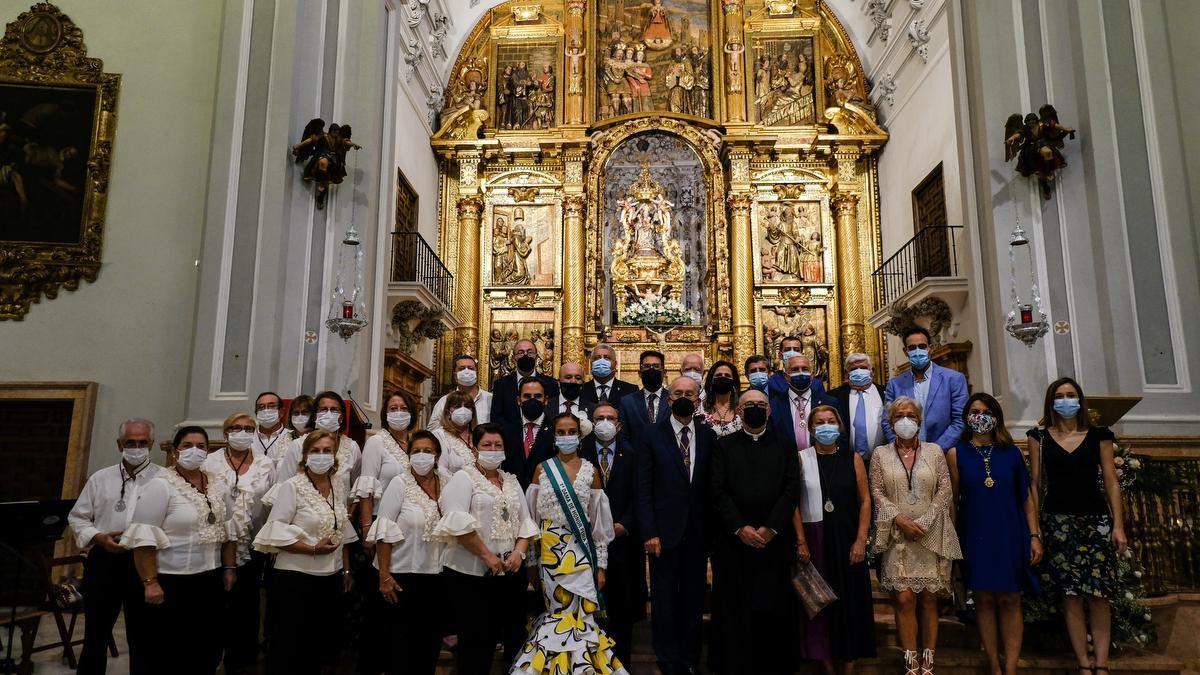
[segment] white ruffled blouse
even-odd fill
[[[292,430],[284,426],[278,430],[265,441],[260,433],[255,433],[253,446],[254,454],[269,457],[276,466],[286,453],[293,438]]]
[[[377,517],[366,536],[367,541],[384,542],[393,545],[390,560],[390,571],[394,574],[438,574],[442,568],[442,557],[446,542],[445,537],[435,535],[434,531],[441,517],[440,505],[427,495],[410,473],[406,471],[389,484],[378,504]],[[379,563],[377,554],[373,565],[378,569]],[[438,476],[442,489],[446,482]]]
[[[438,471],[446,480],[450,480],[462,467],[474,465],[476,460],[473,451],[462,439],[444,428],[439,428],[432,432],[437,438],[441,447],[441,453],[438,463]]]
[[[477,531],[483,542],[493,553],[500,555],[512,551],[518,539],[539,537],[540,533],[536,525],[530,517],[527,504],[516,477],[501,470],[503,489],[497,487],[485,478],[473,464],[457,472],[447,484],[440,500],[442,517],[434,530],[433,535],[453,538]],[[446,545],[443,557],[443,566],[468,575],[483,576],[488,571],[485,563],[458,543],[456,538]]]
[[[366,439],[363,450],[360,475],[355,482],[352,493],[352,499],[358,501],[369,497],[374,499],[374,512],[378,513],[380,500],[395,477],[407,473],[410,465],[408,455],[387,429]]]
[[[223,481],[230,492],[233,504],[230,533],[236,543],[236,564],[241,565],[249,561],[253,538],[265,522],[267,509],[262,499],[274,483],[274,463],[268,456],[251,454],[247,461],[250,465],[247,471],[239,476],[227,458],[226,451],[211,452],[201,467],[207,474]]]
[[[306,474],[300,474],[276,485],[268,494],[272,504],[266,523],[254,539],[253,547],[260,552],[277,554],[274,565],[275,569],[295,571],[320,576],[335,574],[342,569],[342,545],[358,540],[346,510],[344,489],[338,481],[332,481],[333,491],[330,501],[321,495]],[[328,537],[338,547],[329,553],[313,555],[285,551],[283,547],[302,542],[313,546]]]
[[[583,459],[572,486],[577,496],[582,501],[586,499],[584,506],[597,556],[597,567],[606,570],[608,559],[608,545],[615,537],[612,514],[608,498],[603,489],[592,487],[595,471],[594,465]],[[536,524],[546,519],[553,525],[568,527],[568,520],[544,469],[537,482],[530,485],[526,494],[532,518]],[[527,560],[538,560],[536,556],[530,555]]]
[[[339,443],[337,453],[337,483],[341,484],[341,494],[346,499],[352,498],[352,486],[359,473],[362,453],[357,443],[347,436],[339,436]],[[282,459],[276,466],[275,483],[280,484],[300,473],[300,462],[303,455],[303,442],[307,434],[292,441]],[[267,505],[272,505],[268,499]]]
[[[150,546],[157,549],[158,573],[163,574],[187,575],[209,571],[221,566],[221,548],[223,543],[231,539],[229,518],[234,507],[226,484],[218,478],[207,476],[206,494],[202,494],[172,468],[162,471],[144,487],[138,498],[130,524],[120,538],[121,545],[128,550]]]

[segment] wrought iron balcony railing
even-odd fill
[[[957,242],[962,226],[937,226],[924,228],[919,232],[878,268],[873,273],[877,307],[882,308],[889,305],[923,280],[932,277],[959,277],[957,257]]]
[[[391,281],[396,282],[413,282],[423,284],[449,310],[453,311],[454,278],[435,252],[418,232],[411,231],[397,231],[392,233],[393,238]]]

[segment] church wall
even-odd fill
[[[116,456],[112,443],[120,420],[135,415],[153,419],[164,438],[183,414],[188,376],[188,358],[193,343],[199,256],[206,192],[208,149],[214,137],[228,132],[214,126],[218,49],[222,34],[222,3],[165,3],[154,0],[129,0],[119,5],[82,0],[60,0],[57,4],[82,30],[90,55],[103,60],[106,71],[122,74],[101,271],[98,280],[35,305],[23,321],[0,323],[0,340],[6,354],[0,361],[0,379],[20,381],[97,381],[99,385],[89,471],[111,464]],[[33,3],[28,0],[0,0],[0,16],[9,22]]]

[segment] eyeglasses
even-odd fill
[[[640,367],[641,371],[656,370],[660,371],[664,369],[662,364],[643,364]]]
[[[252,425],[234,425],[227,428],[226,431],[228,433],[245,431],[246,432],[252,432],[256,431],[256,426]]]
[[[320,413],[332,412],[335,413],[340,413],[341,409],[335,406],[333,407],[320,407],[316,410]]]

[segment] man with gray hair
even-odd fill
[[[122,461],[98,471],[89,478],[67,519],[78,546],[86,551],[82,592],[85,598],[86,612],[83,647],[80,658],[78,672],[86,675],[106,672],[108,642],[118,616],[124,605],[127,641],[132,673],[146,647],[135,643],[135,638],[145,632],[135,628],[143,616],[145,605],[143,587],[133,563],[132,552],[120,547],[119,538],[129,525],[139,493],[163,468],[149,460],[154,444],[154,424],[148,420],[135,418],[124,421],[119,427],[116,445]]]
[[[580,398],[583,403],[593,407],[599,402],[606,401],[617,407],[623,396],[637,392],[639,387],[635,384],[617,378],[617,365],[615,352],[611,346],[605,343],[601,343],[592,348],[590,366],[591,380],[584,384]]]
[[[771,420],[774,430],[787,441],[793,444],[796,451],[801,451],[811,446],[812,441],[807,424],[808,415],[814,407],[821,405],[835,405],[836,401],[818,388],[819,380],[813,377],[811,360],[799,353],[791,353],[785,364],[788,386],[784,393],[772,392],[770,396]]]
[[[873,363],[870,356],[864,353],[852,353],[846,357],[844,365],[849,380],[828,393],[837,401],[836,407],[849,432],[849,444],[867,463],[873,449],[886,442],[883,432],[882,422],[884,415],[883,388],[874,381]]]

